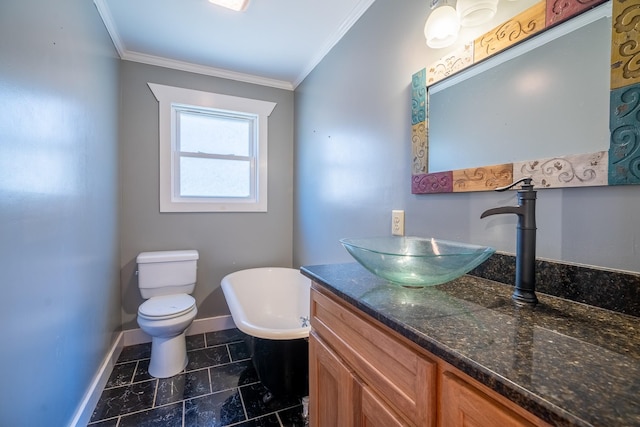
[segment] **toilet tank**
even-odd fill
[[[138,284],[140,291],[142,297],[146,299],[157,296],[181,293],[191,294],[194,289],[196,281],[197,261],[199,257],[198,251],[194,250],[177,250],[175,251],[166,251],[144,252],[139,254],[136,259],[138,266]]]

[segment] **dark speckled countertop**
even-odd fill
[[[639,318],[538,293],[540,303],[534,308],[520,308],[511,301],[512,286],[468,275],[446,284],[417,290],[400,287],[375,276],[356,263],[301,267],[302,273],[342,299],[551,424],[562,426],[640,426],[640,322]]]

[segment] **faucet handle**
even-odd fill
[[[521,183],[524,183],[521,188],[524,190],[531,190],[533,189],[532,178],[530,177],[524,177],[506,186],[497,188],[494,191],[502,192],[508,190]]]

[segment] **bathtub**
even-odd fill
[[[308,348],[310,300],[310,280],[305,277],[296,269],[267,267],[242,270],[230,274],[224,277],[220,283],[234,322],[238,329],[247,334],[246,343],[251,355],[252,362],[261,381],[270,392],[277,396],[291,395],[300,397],[308,395]]]

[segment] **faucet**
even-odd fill
[[[518,214],[516,258],[515,287],[512,297],[517,303],[524,305],[536,305],[538,300],[535,294],[535,266],[536,232],[535,209],[537,192],[533,190],[532,178],[525,177],[509,185],[495,190],[501,192],[510,189],[518,184],[523,183],[517,193],[518,206],[508,206],[489,209],[481,214],[481,218],[498,214]]]

